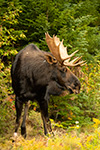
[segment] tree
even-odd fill
[[[7,1],[2,2],[2,6],[4,11],[3,11],[1,16],[0,19],[0,36],[1,34],[0,39],[0,49],[1,61],[5,60],[6,63],[8,61],[6,60],[11,60],[11,56],[13,56],[17,53],[16,49],[18,41],[24,38],[25,38],[25,36],[22,30],[18,30],[18,28],[17,28],[19,24],[18,19],[17,19],[19,15],[19,11],[21,14],[21,7],[19,7],[19,1],[17,1],[19,0],[15,1],[14,0],[9,2]],[[7,10],[6,8],[7,6]]]

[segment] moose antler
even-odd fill
[[[67,47],[64,47],[63,43],[63,39],[61,42],[57,36],[53,35],[53,39],[48,33],[45,33],[46,39],[47,44],[51,52],[58,61],[62,64],[68,66],[82,66],[86,63],[83,63],[86,61],[78,61],[83,57],[78,57],[74,59],[71,61],[70,62],[70,58],[74,56],[74,54],[78,52],[78,50],[77,50],[71,54],[69,56],[67,52]]]

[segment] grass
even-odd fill
[[[59,150],[57,149],[64,150],[99,150],[100,148],[100,129],[99,124],[100,126],[100,122],[99,120],[95,118],[93,119],[94,123],[94,125],[87,125],[87,127],[81,128],[80,127],[76,128],[76,126],[70,129],[65,130],[55,125],[57,124],[52,121],[52,123],[53,131],[55,135],[54,136],[49,134],[48,136],[44,136],[43,131],[42,122],[40,113],[33,111],[32,110],[27,120],[26,127],[27,125],[27,134],[28,134],[26,139],[22,139],[24,138],[20,135],[20,131],[19,129],[18,136],[13,144],[12,141],[13,130],[10,129],[9,133],[4,135],[4,137],[0,138],[0,150],[45,150]],[[14,123],[12,126],[14,127]]]

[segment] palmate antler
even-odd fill
[[[70,62],[71,57],[73,57],[76,52],[77,54],[78,50],[77,50],[71,54],[69,56],[67,52],[67,47],[64,47],[63,43],[63,39],[61,42],[58,37],[53,35],[53,38],[49,36],[51,35],[47,34],[49,33],[45,33],[46,39],[47,44],[50,50],[53,55],[59,62],[60,63],[63,65],[68,66],[83,66],[85,63],[85,61],[78,61],[83,57],[81,56],[82,57],[77,57],[71,61]]]

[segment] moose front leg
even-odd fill
[[[60,86],[57,82],[54,81],[50,82],[50,85],[49,83],[46,89],[46,92],[43,100],[42,98],[40,101],[41,102],[40,105],[42,120],[43,120],[44,132],[45,136],[48,132],[48,131],[51,132],[52,131],[51,124],[51,123],[48,116],[48,104],[50,97],[50,95],[60,95],[64,89],[63,90],[62,86]]]
[[[43,121],[44,133],[46,135],[48,134],[48,130],[50,133],[52,131],[51,124],[51,123],[48,116],[48,102],[45,100],[44,100],[40,103],[41,115]]]

